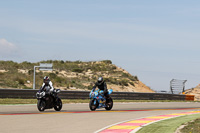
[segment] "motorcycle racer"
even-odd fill
[[[39,91],[41,92],[44,91],[45,86],[46,87],[50,87],[50,91],[52,94],[55,90],[53,86],[53,83],[51,82],[49,77],[47,76],[45,76],[43,80],[43,83]]]
[[[106,82],[103,80],[103,77],[99,77],[97,81],[93,87],[93,90],[94,92],[97,86],[99,89],[99,90],[103,90],[103,93],[107,100],[109,97],[109,96]]]
[[[48,76],[45,76],[43,82],[43,83],[39,90],[36,94],[37,99],[38,101],[37,106],[39,111],[44,111],[45,109],[49,109],[53,108],[57,111],[60,111],[62,108],[62,102],[60,98],[58,96],[59,91],[60,93],[60,89],[56,89],[53,87],[53,83],[50,80]]]

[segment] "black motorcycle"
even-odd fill
[[[55,89],[55,91],[54,92],[50,92],[50,88],[49,87],[45,87],[43,91],[41,92],[37,92],[36,95],[38,101],[37,103],[37,107],[39,111],[44,111],[45,109],[49,109],[53,108],[57,111],[60,111],[62,108],[62,102],[60,98],[58,96],[59,91],[60,93],[60,89]]]

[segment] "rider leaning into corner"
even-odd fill
[[[109,97],[107,86],[106,82],[103,80],[103,77],[99,77],[97,81],[93,87],[93,92],[96,88],[97,87],[101,90],[103,90],[103,93],[106,99],[110,98]]]
[[[48,76],[45,76],[43,82],[42,86],[41,86],[39,91],[42,92],[43,91],[45,87],[50,87],[50,93],[53,93],[55,90],[53,86],[53,84],[50,80]]]

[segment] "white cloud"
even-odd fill
[[[17,53],[17,46],[16,45],[12,43],[7,41],[7,40],[2,38],[1,40],[0,38],[0,55],[5,57],[6,56],[14,55],[15,53],[16,51]]]

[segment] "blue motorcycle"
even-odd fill
[[[103,91],[98,89],[95,91],[92,90],[89,95],[91,100],[90,101],[89,106],[91,111],[95,111],[97,109],[101,108],[105,108],[107,110],[111,110],[113,106],[113,101],[111,97],[109,96],[110,97],[106,99],[104,95],[103,96]],[[109,91],[108,89],[108,94],[110,95],[113,91],[111,88]]]

